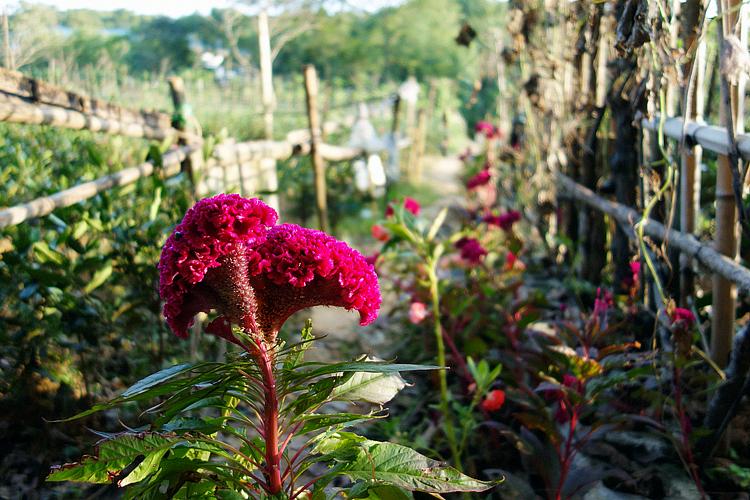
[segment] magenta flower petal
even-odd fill
[[[246,247],[263,241],[268,230],[277,220],[276,212],[258,199],[246,199],[234,194],[223,194],[214,197],[201,200],[188,210],[181,223],[177,225],[164,245],[159,263],[160,277],[160,294],[165,303],[164,314],[169,327],[180,337],[187,337],[187,331],[196,313],[220,307],[220,299],[203,281],[209,271],[222,265],[224,258],[230,255],[242,255]]]
[[[381,301],[377,277],[373,267],[364,257],[344,243],[324,233],[289,224],[274,226],[277,216],[275,211],[256,199],[248,200],[235,195],[220,195],[199,202],[190,209],[165,244],[160,263],[160,294],[165,303],[164,314],[170,328],[180,337],[185,337],[196,313],[215,310],[220,316],[206,327],[207,332],[237,343],[231,329],[232,324],[242,327],[249,334],[273,343],[279,329],[291,314],[305,308],[318,305],[338,306],[359,312],[362,326],[372,322],[377,315]]]
[[[491,179],[491,173],[487,170],[482,170],[467,181],[466,185],[468,190],[472,190],[489,183]]]
[[[258,305],[258,324],[264,332],[275,334],[290,315],[299,310],[318,305],[336,306],[360,312],[360,325],[370,324],[376,318],[381,302],[378,280],[373,267],[359,252],[323,232],[305,228],[291,224],[283,224],[271,229],[265,242],[250,252],[250,280],[256,294]]]

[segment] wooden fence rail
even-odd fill
[[[564,194],[571,197],[613,217],[621,226],[627,229],[626,233],[635,239],[635,226],[642,222],[645,234],[659,241],[668,241],[670,245],[691,257],[708,270],[721,276],[734,283],[746,293],[750,293],[750,270],[724,255],[716,251],[712,246],[702,243],[693,235],[667,228],[662,224],[652,219],[642,220],[642,215],[635,210],[624,205],[607,200],[561,173],[557,173],[556,178],[558,185],[562,190]]]
[[[316,154],[321,161],[339,162],[352,160],[365,154],[364,149],[318,142],[313,149],[314,139],[335,132],[341,124],[329,122],[288,133],[283,141],[266,140],[237,143],[230,139],[216,146],[206,162],[200,161],[204,140],[183,123],[174,124],[172,115],[154,111],[135,111],[68,91],[14,71],[0,68],[0,121],[29,124],[43,124],[78,130],[85,129],[97,132],[156,140],[172,140],[178,142],[162,158],[162,169],[157,169],[153,162],[145,162],[76,186],[11,207],[0,209],[0,229],[50,214],[55,210],[89,199],[106,190],[130,184],[140,179],[157,173],[166,178],[188,170],[192,181],[195,173],[217,168],[227,169],[235,166],[242,170],[244,165],[255,164],[268,175],[268,165],[262,166],[263,162],[284,160],[294,156]],[[181,80],[173,77],[169,82],[176,113],[182,115],[186,102]],[[277,183],[274,163],[268,188],[275,191]],[[397,149],[409,146],[409,141],[396,141]]]

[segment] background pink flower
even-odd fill
[[[467,181],[466,185],[467,189],[472,190],[480,186],[485,185],[490,182],[491,178],[491,173],[487,170],[483,170],[478,173]]]
[[[460,250],[460,255],[462,259],[472,264],[478,264],[487,253],[486,249],[482,247],[477,239],[464,237],[457,241],[454,246]]]
[[[505,400],[505,392],[501,390],[493,390],[488,393],[484,399],[481,404],[482,409],[489,412],[497,411],[503,407]]]
[[[427,308],[425,304],[421,302],[416,301],[411,303],[409,311],[409,321],[414,324],[418,324],[422,322],[428,315]]]
[[[414,199],[409,197],[405,197],[404,202],[404,208],[415,216],[419,215],[421,208],[420,204]]]

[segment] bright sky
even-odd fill
[[[205,15],[209,13],[212,8],[220,8],[238,4],[238,1],[226,0],[32,0],[32,3],[42,3],[54,6],[61,10],[84,8],[98,10],[114,10],[122,8],[141,14],[152,15],[167,15],[171,17],[179,17],[198,12]],[[385,6],[399,4],[401,0],[348,0],[348,3],[356,8],[373,11]],[[0,0],[0,6],[5,4],[12,9],[19,2],[11,0]]]

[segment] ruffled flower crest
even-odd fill
[[[324,233],[289,224],[275,226],[278,216],[274,210],[257,199],[245,199],[237,195],[220,195],[200,201],[190,209],[164,245],[160,262],[160,294],[165,303],[164,314],[170,328],[180,337],[185,337],[198,312],[218,311],[219,317],[206,327],[206,331],[239,344],[232,333],[231,324],[238,325],[255,339],[273,343],[280,328],[290,315],[299,310],[318,305],[338,306],[359,311],[362,325],[372,322],[377,315],[381,299],[376,275],[372,267],[356,250]]]

